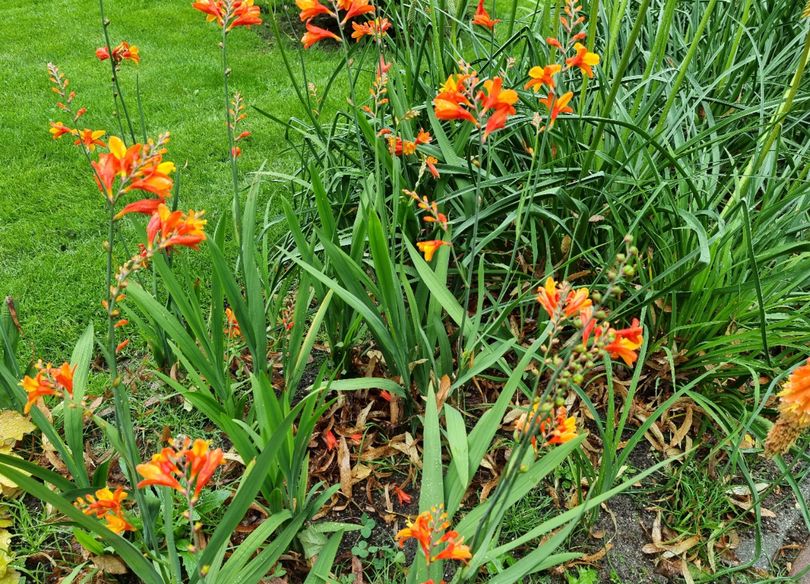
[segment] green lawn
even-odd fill
[[[55,143],[48,132],[48,121],[58,119],[55,96],[50,90],[45,63],[54,62],[71,81],[78,104],[89,106],[84,125],[114,132],[108,62],[98,63],[93,51],[103,44],[98,3],[93,0],[54,0],[35,9],[28,0],[12,0],[0,6],[0,99],[1,157],[4,167],[0,177],[0,294],[14,296],[28,347],[45,359],[62,360],[93,313],[97,315],[103,286],[104,205],[82,156],[65,138]],[[229,206],[231,194],[223,116],[223,100],[218,30],[186,0],[106,0],[112,44],[125,40],[140,47],[142,60],[138,67],[126,61],[120,76],[131,109],[135,109],[135,83],[139,75],[149,136],[170,130],[172,137],[167,158],[177,164],[182,185],[181,206],[206,209],[213,218]],[[278,51],[262,30],[236,29],[229,37],[233,89],[241,91],[247,102],[284,118],[302,114]],[[286,145],[281,127],[251,111],[245,127],[253,131],[252,141],[243,145],[242,172],[255,171],[265,160],[272,171],[294,171],[293,159],[284,152]],[[334,51],[307,51],[308,74],[317,82],[329,76],[338,58]]]

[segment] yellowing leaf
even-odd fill
[[[32,432],[36,427],[25,417],[16,411],[10,410],[2,410],[0,413],[0,446],[13,446],[14,443],[20,440],[28,433]]]

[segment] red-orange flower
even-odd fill
[[[611,330],[608,332],[613,334],[613,340],[604,347],[612,358],[616,358],[620,357],[629,367],[637,360],[637,351],[643,343],[643,329],[640,325],[638,319],[633,319],[630,327],[618,330]]]
[[[501,78],[498,77],[485,81],[483,85],[484,91],[479,94],[479,100],[484,110],[495,109],[494,113],[490,116],[487,122],[484,133],[485,138],[495,131],[504,127],[508,117],[516,113],[514,105],[518,100],[518,93],[511,89],[503,89],[503,82]]]
[[[397,485],[395,485],[393,490],[397,498],[400,505],[408,504],[412,501],[412,497],[401,488]]]
[[[543,287],[538,288],[537,300],[552,319],[563,317],[571,317],[579,314],[584,310],[591,307],[592,303],[589,297],[589,291],[584,288],[571,290],[566,283],[562,286],[569,290],[564,299],[562,297],[563,290],[552,277],[548,277]]]
[[[532,67],[529,71],[530,81],[525,84],[525,89],[529,89],[531,88],[537,93],[543,85],[547,85],[552,91],[555,87],[555,83],[554,76],[562,70],[562,66],[559,64],[553,64],[542,67],[538,66]]]
[[[428,561],[430,560],[433,541],[434,522],[432,513],[427,511],[418,515],[414,521],[407,521],[407,527],[399,531],[395,538],[402,547],[407,539],[413,539],[417,541],[423,553]]]
[[[484,6],[484,0],[479,0],[475,14],[472,20],[472,24],[484,27],[491,30],[502,20],[498,19],[492,19]]]
[[[299,17],[302,22],[309,20],[319,15],[326,14],[332,15],[332,12],[325,6],[320,3],[319,0],[296,0],[296,4],[300,11],[301,11]]]
[[[257,25],[262,23],[260,15],[260,8],[254,4],[254,0],[198,0],[192,4],[192,7],[206,14],[209,22],[216,21],[219,26],[225,28],[226,32],[238,26],[246,26]]]
[[[477,125],[478,122],[471,112],[466,109],[471,103],[465,94],[466,90],[466,85],[470,79],[469,75],[461,74],[452,74],[446,80],[433,102],[435,114],[439,120],[466,120]]]
[[[377,18],[363,23],[352,22],[353,32],[351,36],[358,42],[365,36],[371,36],[375,39],[380,39],[385,36],[392,25],[388,18]]]
[[[314,25],[310,22],[306,22],[306,29],[307,31],[304,35],[301,40],[305,49],[309,48],[320,41],[328,38],[340,42],[341,38],[336,34],[332,32]]]
[[[122,487],[118,487],[114,492],[108,488],[100,489],[95,492],[95,496],[91,495],[77,498],[74,505],[88,515],[93,515],[100,519],[104,519],[109,529],[114,532],[120,534],[126,531],[135,531],[134,526],[129,523],[124,516],[122,503],[127,498],[127,494]]]
[[[340,9],[347,11],[341,22],[341,26],[345,25],[348,21],[357,16],[373,12],[375,11],[375,7],[370,4],[370,0],[339,0],[338,4]]]
[[[24,413],[29,413],[32,406],[42,397],[66,392],[71,397],[73,393],[73,378],[76,367],[71,367],[69,363],[64,363],[56,369],[50,364],[44,365],[40,360],[36,365],[37,373],[33,378],[27,375],[22,380],[20,384],[27,393],[27,401],[24,408]]]
[[[68,127],[64,125],[60,120],[56,122],[50,122],[51,127],[49,131],[52,135],[53,139],[57,139],[61,138],[64,134],[76,134],[77,130]]]
[[[548,45],[558,49],[561,50],[563,49],[562,45],[559,40],[553,37],[546,37],[546,42]]]
[[[569,91],[557,99],[555,95],[552,91],[547,97],[540,99],[540,102],[544,104],[549,110],[549,128],[553,126],[558,116],[565,113],[572,113],[573,109],[568,104],[573,97],[573,92]]]
[[[776,422],[768,434],[765,446],[765,455],[769,457],[787,452],[799,437],[810,425],[810,358],[805,364],[797,368],[792,372],[780,393],[779,416]]]
[[[75,145],[82,145],[86,150],[91,151],[95,150],[96,146],[106,147],[106,144],[100,139],[107,133],[103,130],[95,130],[85,129],[77,133],[77,138],[74,142]]]
[[[98,48],[95,53],[97,58],[102,61],[112,58],[113,62],[117,64],[125,60],[130,60],[136,63],[140,62],[139,48],[134,45],[130,45],[127,41],[123,41],[112,49],[112,56],[106,46]]]
[[[459,537],[457,532],[453,531],[448,531],[439,541],[446,543],[446,547],[432,559],[434,560],[451,560],[460,561],[466,563],[472,556],[470,549],[467,545],[463,544],[463,537]]]
[[[449,242],[441,240],[430,240],[428,241],[417,242],[417,246],[420,251],[423,252],[426,261],[430,262],[437,250],[443,246],[448,246],[452,245]]]
[[[190,497],[192,502],[197,500],[201,491],[210,481],[216,468],[223,463],[224,454],[221,449],[210,450],[208,441],[197,439],[192,442],[190,438],[178,438],[171,441],[169,446],[162,449],[160,453],[154,455],[149,463],[137,465],[136,470],[145,479],[137,484],[138,489],[152,485],[172,488]]]
[[[233,311],[229,306],[225,310],[225,314],[227,326],[224,332],[230,338],[236,338],[241,336],[241,330],[239,324]]]
[[[203,212],[196,212],[191,210],[187,213],[180,211],[171,211],[166,205],[161,203],[156,211],[152,216],[147,226],[147,245],[150,249],[154,247],[161,249],[167,249],[180,246],[196,249],[206,238],[203,228],[207,221],[201,219]]]
[[[806,364],[797,368],[792,372],[779,395],[781,402],[781,409],[788,410],[810,417],[810,358]]]
[[[563,444],[577,437],[576,422],[575,417],[568,417],[566,409],[562,406],[558,411],[553,430],[547,436],[547,444],[554,445],[558,445]]]
[[[583,75],[586,75],[590,78],[594,77],[592,67],[598,65],[600,61],[599,55],[595,53],[589,52],[585,46],[578,42],[574,46],[576,53],[576,55],[570,58],[566,59],[567,68],[577,67],[582,71]]]

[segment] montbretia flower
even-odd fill
[[[150,462],[137,465],[136,470],[144,478],[136,487],[141,488],[152,485],[172,488],[189,497],[192,503],[198,499],[202,490],[210,481],[214,472],[223,462],[224,455],[221,449],[210,450],[209,442],[198,438],[192,442],[190,438],[185,437],[172,440],[169,445],[153,456]]]
[[[355,17],[365,14],[375,12],[375,7],[370,2],[370,0],[338,0],[338,5],[341,10],[345,10],[346,12],[340,24],[343,26],[350,20]]]
[[[392,26],[388,18],[377,18],[363,23],[352,22],[353,32],[351,36],[358,42],[365,36],[370,36],[376,40],[380,40]]]
[[[810,358],[805,364],[797,368],[792,372],[779,395],[780,400],[779,409],[779,417],[769,433],[765,445],[765,454],[769,457],[787,452],[803,432],[810,427]]]
[[[207,222],[201,218],[204,212],[196,212],[191,210],[187,213],[180,211],[171,211],[166,205],[160,203],[156,212],[152,216],[147,226],[146,232],[147,236],[147,248],[170,249],[174,247],[188,247],[196,250],[206,238],[203,228]]]
[[[163,146],[168,140],[168,135],[163,135],[159,140],[157,145],[151,143],[143,144],[134,144],[127,148],[122,140],[115,136],[110,137],[107,147],[109,152],[99,155],[98,161],[93,161],[94,177],[100,190],[105,194],[110,201],[115,201],[119,195],[135,190],[145,191],[156,195],[162,203],[171,193],[173,182],[169,175],[175,170],[175,164],[161,160],[165,150]],[[147,212],[134,205],[127,207],[118,214],[119,217],[130,212]],[[153,203],[152,211],[156,208],[157,203]]]
[[[490,115],[484,130],[484,139],[497,130],[504,127],[509,116],[516,114],[515,104],[518,100],[518,96],[517,92],[511,89],[503,89],[503,82],[501,78],[498,77],[485,81],[483,85],[484,89],[479,95],[478,98],[484,111],[492,109],[494,113]]]
[[[551,128],[560,114],[572,113],[573,109],[568,104],[573,97],[573,92],[570,91],[557,98],[553,92],[549,93],[547,97],[540,99],[540,102],[544,104],[549,110],[549,122],[547,127]]]
[[[341,42],[341,38],[336,34],[328,30],[315,26],[310,22],[306,22],[306,32],[301,40],[305,50],[324,39],[332,39]]]
[[[566,408],[560,407],[558,410],[554,425],[552,430],[546,434],[546,442],[550,445],[560,445],[570,441],[577,437],[576,421],[575,417],[568,417]]]
[[[96,130],[84,129],[76,134],[77,138],[74,142],[75,145],[81,145],[88,151],[94,151],[97,146],[106,147],[106,144],[100,139],[107,133],[103,130]]]
[[[73,397],[73,380],[75,368],[66,362],[55,368],[51,364],[43,365],[42,360],[36,363],[37,374],[33,377],[25,375],[20,384],[27,393],[27,401],[24,408],[24,413],[28,414],[35,403],[42,397],[61,394]]]
[[[479,0],[474,16],[472,20],[472,24],[484,27],[490,30],[493,30],[495,26],[502,20],[498,19],[492,19],[489,14],[484,5],[485,0]]]
[[[435,116],[441,120],[466,120],[477,125],[478,121],[475,117],[467,108],[473,106],[466,95],[467,89],[467,84],[470,80],[470,76],[465,74],[452,74],[447,79],[433,101]]]
[[[428,262],[432,260],[437,250],[444,246],[451,246],[451,243],[443,240],[431,240],[427,241],[417,242],[417,247],[424,255],[425,260]]]
[[[563,50],[562,44],[561,43],[557,38],[553,37],[547,37],[546,39],[546,43],[550,46],[558,49],[559,50]]]
[[[129,60],[137,64],[140,62],[140,56],[139,49],[136,45],[131,45],[127,42],[123,41],[112,49],[112,55],[106,46],[98,48],[95,53],[97,58],[101,61],[111,59],[116,65],[120,63],[124,60]]]
[[[585,288],[573,290],[564,282],[562,289],[552,277],[548,277],[544,285],[538,289],[537,301],[540,303],[551,319],[556,319],[575,316],[581,313],[583,310],[592,306],[592,302],[589,297],[589,291]]]
[[[607,333],[613,335],[613,340],[603,347],[613,359],[620,357],[628,366],[632,366],[638,358],[637,351],[643,343],[643,330],[639,323],[639,319],[633,319],[631,326],[628,328],[617,330],[612,329]]]
[[[214,21],[227,32],[238,26],[243,26],[247,27],[261,24],[260,8],[254,4],[254,0],[198,0],[192,4],[192,7],[206,14],[209,22]]]
[[[427,156],[424,161],[427,168],[431,174],[435,179],[440,179],[440,174],[438,168],[437,170],[438,159],[432,156]]]
[[[123,502],[127,497],[127,493],[119,486],[115,491],[105,488],[97,490],[95,494],[77,498],[74,505],[87,515],[93,515],[100,519],[104,519],[108,528],[119,535],[126,531],[135,531],[135,527],[126,520],[123,509]]]
[[[555,83],[554,76],[562,70],[562,66],[559,64],[553,64],[542,67],[538,66],[532,67],[529,71],[530,81],[525,84],[525,89],[532,89],[537,93],[544,85],[548,86],[552,91],[555,87]]]
[[[241,336],[241,330],[237,319],[233,311],[230,307],[225,308],[226,326],[224,333],[230,338],[237,338]]]
[[[325,6],[320,3],[319,0],[296,0],[296,4],[300,11],[301,11],[299,16],[301,21],[304,22],[309,20],[319,15],[325,14],[334,16],[332,12]]]
[[[417,542],[425,558],[427,564],[440,560],[451,560],[467,562],[472,556],[470,549],[456,531],[447,529],[451,526],[447,521],[447,515],[444,511],[442,505],[421,513],[412,521],[407,521],[406,527],[399,531],[395,538],[400,546],[404,546],[405,542],[412,539]],[[439,546],[444,546],[440,552],[434,553]]]
[[[589,52],[585,46],[578,42],[574,46],[576,53],[576,55],[570,58],[566,59],[567,68],[578,67],[584,75],[586,75],[590,78],[594,77],[592,67],[598,65],[600,61],[600,56],[595,53]]]
[[[50,122],[50,127],[49,132],[51,133],[54,140],[61,138],[64,134],[77,134],[78,130],[70,128],[64,125],[60,120],[56,122]]]

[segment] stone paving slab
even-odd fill
[[[777,516],[773,520],[778,527],[776,531],[763,534],[761,544],[761,554],[753,566],[763,570],[768,570],[778,551],[785,545],[789,533],[803,520],[797,504],[789,504],[780,509],[772,509]],[[744,563],[752,561],[755,551],[755,538],[742,538],[736,552],[737,557]],[[799,486],[805,500],[810,501],[810,476],[809,474]],[[796,564],[803,558],[805,566],[810,564],[810,542],[797,559]],[[810,584],[810,574],[801,580],[799,584]],[[792,496],[787,501],[795,501]],[[793,573],[800,573],[801,568]]]

